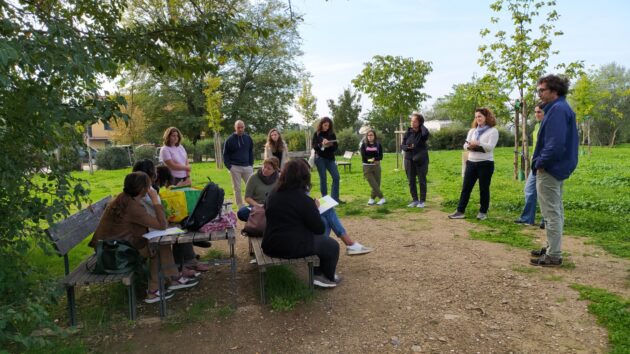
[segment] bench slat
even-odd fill
[[[250,237],[250,238],[257,262],[261,272],[266,270],[263,269],[269,266],[288,264],[293,264],[306,263],[313,262],[315,266],[319,266],[319,258],[315,255],[310,256],[302,258],[287,259],[271,257],[264,253],[261,248],[262,238],[258,238]]]
[[[63,255],[67,254],[71,249],[81,242],[91,234],[92,234],[98,225],[100,218],[112,197],[108,196],[82,210],[62,221],[50,227],[46,232],[53,243],[58,254]]]

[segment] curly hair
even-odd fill
[[[560,96],[566,96],[569,90],[570,82],[568,78],[561,76],[550,74],[539,78],[537,84],[540,85],[544,82],[550,91],[556,92]]]
[[[483,115],[485,117],[486,121],[485,121],[488,126],[492,127],[496,126],[496,119],[493,113],[489,108],[482,107],[480,108],[475,109],[475,113],[479,113]],[[476,128],[477,124],[476,119],[473,119],[472,126],[472,128]]]
[[[163,145],[166,146],[171,146],[170,143],[170,135],[175,131],[178,135],[178,140],[175,146],[179,146],[181,142],[182,138],[182,134],[181,134],[180,130],[175,127],[170,127],[165,130],[165,131],[163,135]]]
[[[284,143],[281,135],[278,129],[274,128],[272,128],[268,133],[268,135],[266,145],[270,148],[272,152],[279,152],[284,150]],[[278,140],[274,142],[272,138],[271,139],[271,135],[274,131],[279,134],[278,135]]]
[[[292,190],[305,191],[309,191],[312,186],[311,182],[310,165],[300,160],[291,160],[286,163],[282,170],[275,189],[277,191],[288,191]]]
[[[333,132],[334,134],[333,123],[332,118],[325,116],[318,122],[316,130],[317,132],[318,133],[322,131],[322,127],[324,123],[328,122],[329,123],[329,127],[328,132],[332,134]]]

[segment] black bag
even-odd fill
[[[186,219],[182,221],[182,226],[190,231],[197,231],[204,225],[218,216],[222,207],[224,199],[224,190],[211,180],[205,187],[192,212]]]
[[[92,272],[98,274],[116,274],[127,273],[131,271],[135,271],[142,263],[142,258],[137,249],[132,246],[129,242],[122,240],[99,240],[96,249],[96,264]]]

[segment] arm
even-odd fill
[[[304,207],[303,210],[302,219],[306,227],[312,232],[316,235],[323,234],[325,230],[325,226],[322,220],[315,200],[304,194],[305,201],[303,203]]]
[[[317,132],[315,132],[312,139],[312,146],[313,148],[320,149],[321,147],[321,143],[319,141]]]
[[[362,141],[360,145],[360,150],[361,158],[363,163],[367,163],[366,149],[366,145],[365,142]]]
[[[166,229],[168,225],[163,207],[159,201],[155,190],[149,189],[148,193],[151,199],[152,204],[156,214],[155,217],[149,214],[141,204],[132,202],[128,211],[130,215],[130,219],[133,223],[160,230]]]
[[[565,117],[558,116],[557,112],[552,112],[549,117],[545,117],[541,125],[540,132],[544,135],[537,137],[545,142],[536,162],[536,169],[547,169],[549,165],[561,159],[566,146],[567,126]],[[546,128],[543,130],[543,125]]]
[[[271,150],[267,143],[265,144],[263,156],[263,160],[265,160],[272,156]]]
[[[465,150],[468,150],[469,146],[471,146],[469,143],[472,139],[474,129],[470,129],[468,132],[465,142],[463,146],[464,151]]]
[[[257,180],[258,179],[257,174],[252,174],[249,178],[246,184],[245,195],[245,201],[251,205],[261,205],[252,198],[254,194],[256,186],[255,179]]]
[[[496,128],[492,128],[485,134],[481,136],[479,143],[477,144],[483,148],[484,152],[489,152],[493,151],[496,146],[497,143],[499,138],[499,134],[497,129]]]
[[[333,153],[334,152],[337,151],[338,147],[338,142],[336,140],[336,134],[333,133],[331,136],[331,140],[333,140],[335,141],[331,144],[333,145],[329,147]]]
[[[231,167],[230,153],[228,150],[228,144],[230,141],[231,136],[226,139],[226,140],[224,144],[223,153],[223,160],[224,164],[229,171]]]
[[[179,170],[190,171],[190,167],[186,166],[188,162],[186,160],[186,165],[179,164],[174,161],[172,157],[171,153],[164,145],[160,150],[160,160],[164,162],[167,167],[171,170]]]
[[[381,161],[383,158],[383,149],[381,144],[379,143],[377,143],[378,151],[378,156],[377,161]]]
[[[280,167],[282,170],[282,168],[286,163],[288,160],[288,147],[286,143],[287,142],[282,142],[284,143],[282,155],[282,159]]]
[[[253,142],[252,138],[247,135],[247,137],[249,141],[249,149],[248,154],[249,152],[249,158],[248,163],[249,161],[249,166],[253,166],[254,164],[254,155]]]

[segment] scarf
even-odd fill
[[[278,178],[278,173],[276,170],[272,175],[268,176],[265,176],[262,172],[262,168],[258,170],[257,174],[259,178],[263,183],[263,184],[268,185],[274,184],[277,180]]]
[[[486,125],[481,126],[477,126],[475,130],[475,140],[478,141],[483,133],[485,133],[489,128],[490,130],[490,126],[486,124]]]

